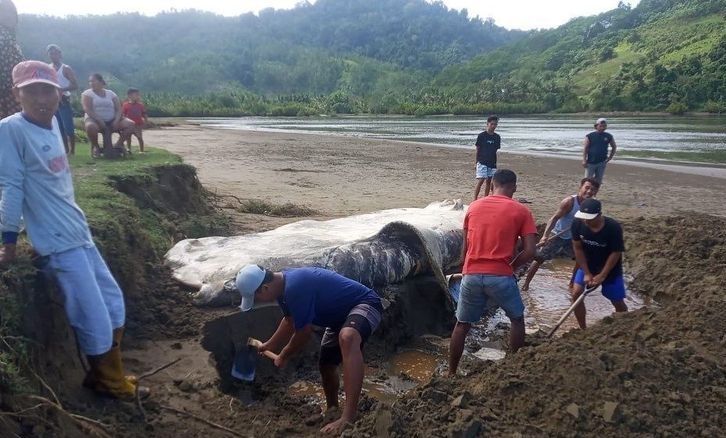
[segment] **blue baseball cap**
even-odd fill
[[[265,277],[265,270],[254,264],[250,264],[245,266],[237,273],[235,281],[236,287],[241,296],[241,303],[239,307],[243,311],[249,311],[254,305],[255,292],[262,284]]]

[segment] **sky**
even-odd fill
[[[19,13],[42,14],[58,16],[91,14],[100,15],[121,12],[137,12],[147,15],[151,15],[174,8],[178,10],[195,8],[227,16],[234,16],[249,12],[257,12],[264,8],[286,9],[293,8],[300,0],[206,0],[202,2],[195,0],[128,0],[114,1],[82,0],[48,1],[28,0],[13,0]],[[551,28],[566,23],[569,19],[580,16],[594,15],[617,7],[619,0],[443,0],[444,4],[453,9],[467,9],[470,17],[493,18],[496,24],[509,29],[532,29]],[[625,0],[634,7],[640,0]]]

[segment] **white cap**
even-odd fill
[[[607,119],[605,118],[599,118],[596,120],[596,124],[600,124],[603,123],[607,124]]]
[[[254,305],[255,292],[262,284],[265,277],[265,270],[254,264],[250,264],[243,267],[238,273],[235,280],[236,287],[241,296],[241,303],[239,307],[243,311],[249,311]]]

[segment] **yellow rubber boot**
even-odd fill
[[[84,381],[84,386],[88,387],[98,393],[103,395],[112,397],[123,400],[133,400],[135,396],[137,384],[137,379],[134,377],[130,378],[124,375],[123,366],[121,356],[120,343],[116,341],[116,333],[114,333],[114,342],[112,348],[107,353],[97,356],[88,356],[90,370]],[[139,387],[139,393],[140,397],[145,398],[150,394],[149,388],[145,387]]]

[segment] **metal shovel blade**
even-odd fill
[[[253,347],[245,345],[241,350],[237,352],[232,366],[231,375],[235,378],[245,381],[254,381],[256,368],[258,357],[258,351]]]

